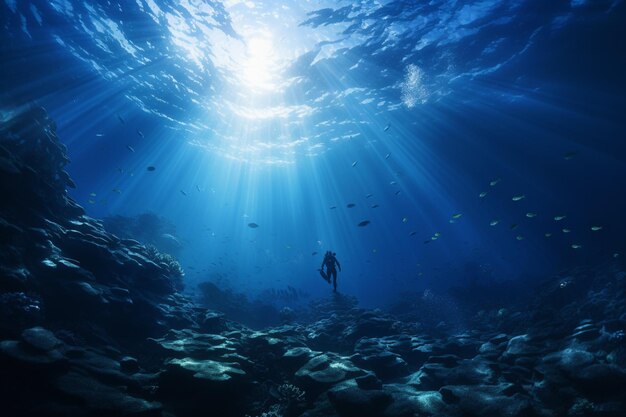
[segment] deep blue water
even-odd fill
[[[528,282],[556,274],[563,268],[626,256],[626,80],[626,7],[621,0],[427,2],[379,1],[135,1],[4,0],[0,7],[2,37],[0,83],[3,99],[40,102],[57,122],[59,138],[69,147],[70,174],[78,185],[70,194],[95,218],[153,212],[173,223],[189,290],[201,281],[221,278],[220,284],[253,295],[266,289],[290,286],[317,296],[331,291],[316,272],[325,250],[335,250],[344,270],[339,274],[339,291],[357,296],[364,305],[379,306],[411,291],[443,293],[448,287],[504,280]]]

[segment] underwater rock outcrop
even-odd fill
[[[122,239],[104,230],[100,221],[89,218],[65,191],[73,185],[64,168],[68,161],[51,121],[42,108],[32,107],[2,113],[0,131],[0,221],[0,383],[3,399],[3,416],[233,416],[332,417],[503,416],[526,417],[623,416],[626,409],[626,275],[616,264],[576,271],[538,290],[530,301],[476,312],[463,317],[463,323],[417,323],[424,304],[406,307],[402,318],[382,311],[359,308],[355,298],[337,294],[311,303],[308,313],[299,312],[291,322],[256,330],[229,320],[222,313],[201,307],[179,293],[182,272],[173,259],[132,239]]]

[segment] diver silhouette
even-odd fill
[[[332,251],[327,251],[322,262],[321,268],[319,270],[321,276],[330,284],[332,275],[333,281],[334,292],[336,292],[337,284],[337,271],[336,266],[341,272],[341,267],[339,262],[336,257],[336,253],[330,252]],[[324,266],[326,266],[326,271],[324,271]]]

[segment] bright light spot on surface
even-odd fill
[[[246,42],[246,58],[243,66],[242,81],[249,87],[256,90],[268,90],[274,87],[276,82],[276,77],[278,70],[277,59],[274,46],[270,36],[266,34],[257,34],[249,38]]]

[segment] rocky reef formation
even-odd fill
[[[293,417],[542,416],[623,416],[626,409],[626,275],[614,264],[599,268],[574,271],[541,289],[530,302],[477,312],[451,327],[439,323],[435,327],[418,323],[424,302],[404,309],[402,317],[377,310],[360,309],[353,298],[340,295],[312,302],[307,315],[282,325],[255,330],[226,319],[222,313],[200,307],[178,293],[182,273],[175,261],[131,239],[121,239],[105,231],[100,222],[90,218],[67,195],[66,188],[74,185],[63,169],[68,159],[44,110],[36,107],[2,112],[0,134],[0,252],[0,382],[3,416],[238,416]]]
[[[177,235],[175,226],[166,219],[151,212],[147,212],[132,217],[117,215],[103,218],[102,222],[105,230],[121,238],[138,240],[144,244],[155,247],[159,252],[168,254],[172,256],[178,256],[183,246]]]

